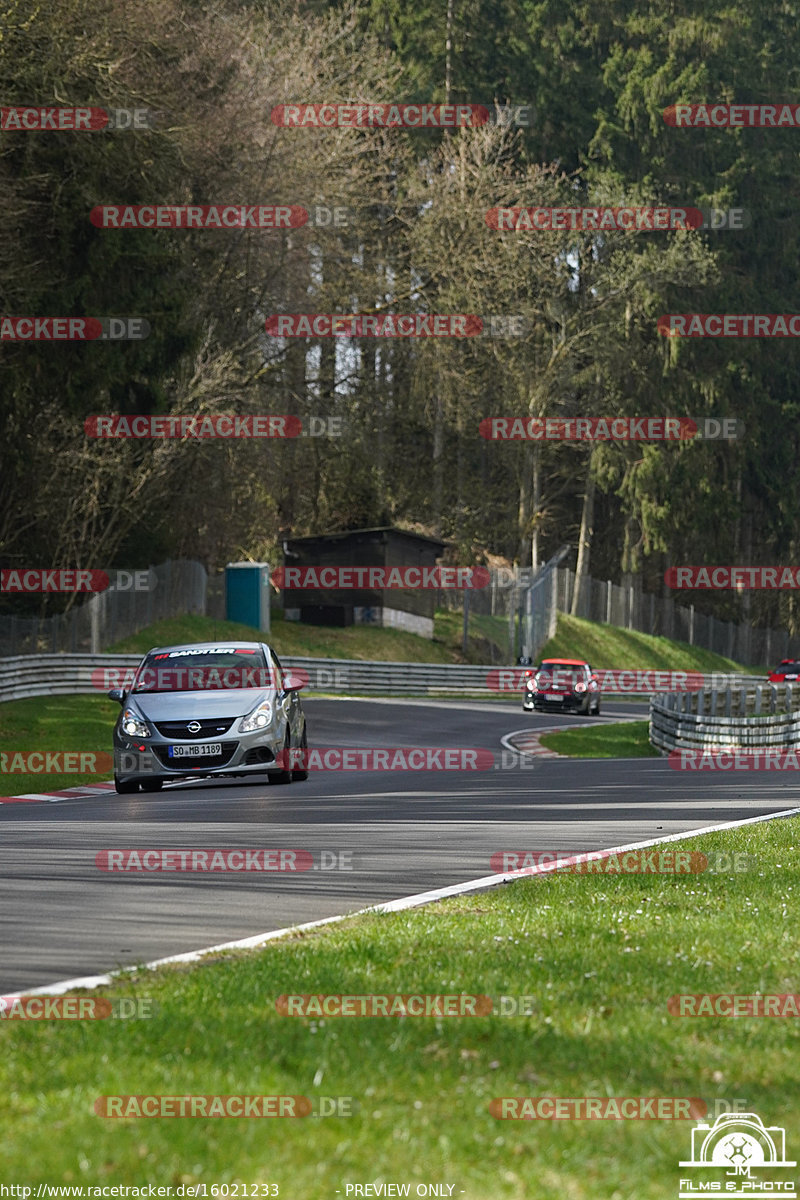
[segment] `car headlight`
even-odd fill
[[[146,738],[152,736],[149,728],[138,713],[134,710],[129,708],[125,710],[121,723],[121,731],[126,735],[132,737],[139,737]]]
[[[273,709],[270,701],[262,701],[252,712],[242,719],[239,726],[239,732],[244,733],[267,727],[271,723],[273,716]]]
[[[536,690],[536,684],[534,680],[530,679],[526,683],[526,687],[528,691],[532,692]]]
[[[587,690],[587,686],[585,682],[576,682],[574,685],[574,691],[577,693],[582,693]]]

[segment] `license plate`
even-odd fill
[[[188,758],[214,756],[219,756],[222,752],[222,746],[219,742],[212,744],[183,745],[171,746],[167,749],[169,758]]]
[[[549,695],[550,694],[546,695],[546,701],[553,703],[561,703],[565,697],[562,695]]]

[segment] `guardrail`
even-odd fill
[[[306,692],[372,695],[433,696],[450,693],[497,697],[498,691],[487,684],[490,676],[495,677],[502,668],[478,665],[381,662],[282,656],[283,665],[288,669],[306,671],[310,677]],[[125,675],[137,666],[141,658],[140,654],[48,654],[44,655],[23,655],[0,659],[0,702],[39,695],[80,694],[101,694],[111,687],[122,685]],[[761,682],[756,676],[716,676],[713,678],[740,683],[749,689]],[[630,692],[604,690],[603,694],[632,696]],[[520,697],[522,686],[501,694]],[[696,703],[697,693],[685,693],[690,702]],[[647,694],[639,693],[642,700]]]
[[[726,749],[734,747],[749,749],[773,747],[800,748],[800,688],[767,686],[758,685],[751,694],[743,688],[736,693],[730,688],[724,692],[696,693],[694,697],[671,694],[651,697],[649,735],[652,744],[664,753],[682,749]],[[770,715],[761,715],[765,697],[771,710]],[[731,716],[735,698],[739,715]],[[696,712],[690,711],[688,703],[693,699]],[[725,715],[716,715],[721,706]]]
[[[306,672],[310,678],[305,691],[334,693],[412,695],[463,692],[498,695],[487,687],[488,672],[496,669],[489,666],[379,662],[282,656],[281,661],[286,669]],[[122,686],[126,676],[131,675],[143,656],[118,654],[76,655],[53,654],[49,655],[26,655],[0,659],[0,702],[39,695],[80,694],[102,694],[112,686]]]

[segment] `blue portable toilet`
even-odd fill
[[[226,564],[225,577],[226,619],[249,625],[267,634],[270,632],[270,568],[268,563],[239,562]]]

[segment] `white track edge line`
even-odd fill
[[[520,878],[552,873],[552,864],[543,864],[523,871],[498,874],[368,907],[356,911],[216,945],[204,949],[166,957],[143,964],[142,970],[153,970],[166,964],[199,962],[205,955],[239,949],[254,949],[270,941],[370,913],[396,912],[475,891],[487,890]],[[692,838],[756,823],[800,815],[800,807],[714,825],[646,841],[593,852],[611,855]],[[106,974],[60,981],[41,988],[6,994],[8,998],[38,995],[58,995],[74,988],[89,990],[118,981],[124,976],[135,974],[141,969],[135,966],[120,969]]]

